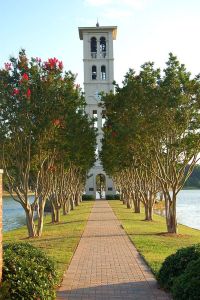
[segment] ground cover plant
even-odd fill
[[[160,285],[165,288],[171,290],[172,287],[175,279],[183,273],[187,267],[191,262],[200,258],[200,244],[199,244],[179,249],[176,253],[171,255],[166,258],[161,267],[158,274],[158,280]]]
[[[191,262],[187,267],[183,273],[174,280],[174,285],[173,283],[172,291],[173,299],[176,300],[186,300],[190,299],[191,300],[195,300],[200,299],[200,271],[199,273],[200,267],[200,259],[192,261]]]
[[[55,299],[55,287],[58,282],[58,278],[54,262],[41,250],[28,243],[12,243],[8,244],[5,244],[3,248],[3,258],[4,262],[3,267],[3,280],[4,286],[6,283],[8,287],[7,291],[7,295],[4,295],[5,299],[14,299],[12,300],[23,299],[30,300],[39,299],[43,300],[50,299],[48,300]]]

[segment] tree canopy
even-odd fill
[[[148,62],[141,66],[140,74],[136,74],[131,68],[126,75],[121,88],[115,83],[116,93],[105,95],[102,98],[106,119],[101,156],[105,170],[112,176],[116,184],[127,200],[127,206],[131,207],[133,202],[136,210],[136,205],[135,200],[139,198],[143,203],[145,207],[146,219],[152,220],[152,210],[158,191],[164,193],[167,225],[168,232],[177,233],[176,210],[176,197],[178,193],[191,173],[195,165],[199,159],[198,155],[200,148],[200,130],[199,113],[200,87],[199,76],[192,78],[190,74],[174,55],[170,53],[166,66],[163,72],[155,68],[153,63]]]
[[[51,58],[46,61],[42,62],[40,58],[33,58],[29,60],[24,50],[20,50],[18,58],[11,58],[0,71],[0,125],[1,153],[1,165],[5,170],[7,187],[14,199],[20,203],[25,210],[29,236],[41,235],[42,230],[44,205],[48,197],[52,200],[52,205],[57,213],[64,204],[71,202],[71,207],[80,200],[86,174],[95,161],[96,133],[93,127],[93,122],[84,114],[85,101],[79,86],[75,82],[75,75],[70,72],[64,72],[62,62],[55,58]],[[38,220],[37,233],[34,222],[34,211],[38,210]],[[34,201],[30,203],[28,195],[29,189],[35,193]]]

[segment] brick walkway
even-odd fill
[[[118,299],[147,300],[166,300],[171,298],[157,287],[157,283],[151,272],[130,241],[114,214],[107,201],[96,201],[84,232],[70,265],[63,279],[62,285],[57,293],[57,300],[72,299],[94,299],[103,300]]]

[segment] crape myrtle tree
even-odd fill
[[[65,115],[62,120],[58,119],[59,120],[54,140],[54,149],[56,153],[56,157],[51,171],[52,177],[52,181],[50,199],[52,206],[52,222],[59,222],[60,218],[60,210],[63,209],[63,214],[66,214],[81,202],[87,172],[91,168],[95,161],[96,133],[93,126],[93,122],[88,120],[87,115],[84,114],[82,109],[78,109],[78,110]]]
[[[176,214],[176,206],[177,194],[182,188],[185,182],[190,175],[195,165],[199,159],[200,141],[200,117],[199,112],[200,86],[199,77],[191,78],[191,74],[187,72],[185,66],[179,62],[175,56],[170,54],[164,74],[159,86],[160,101],[158,111],[158,126],[159,130],[152,130],[153,136],[152,140],[153,150],[157,166],[157,175],[162,188],[163,193],[165,200],[166,219],[168,232],[173,233],[178,233]]]
[[[67,115],[71,120],[78,115],[78,110],[84,107],[84,100],[80,92],[80,88],[75,85],[75,76],[70,72],[63,72],[63,64],[55,58],[43,62],[38,58],[34,58],[28,59],[24,50],[21,50],[18,58],[11,58],[4,68],[0,70],[0,117],[1,149],[1,163],[7,178],[7,187],[14,200],[20,203],[24,209],[26,214],[26,219],[29,238],[42,235],[44,208],[47,197],[50,195],[52,187],[52,175],[56,167],[60,149],[56,145],[56,136],[61,127],[66,125],[64,121]],[[34,198],[31,202],[28,194],[30,190],[34,192]],[[34,218],[34,213],[37,209],[37,227]],[[64,164],[66,164],[65,158],[63,155]],[[68,138],[64,134],[63,139]],[[61,191],[57,189],[57,193]]]
[[[170,233],[177,233],[176,208],[176,201],[178,193],[191,173],[199,158],[198,155],[200,146],[199,131],[200,122],[199,121],[199,76],[191,79],[191,75],[187,72],[184,66],[180,64],[176,57],[170,53],[166,68],[161,76],[160,70],[154,68],[154,63],[144,63],[138,76],[133,70],[129,70],[125,77],[122,88],[116,87],[116,94],[105,95],[102,99],[106,117],[105,133],[102,150],[102,160],[106,169],[109,166],[110,173],[114,180],[119,169],[122,173],[126,171],[125,164],[132,172],[132,177],[127,173],[132,183],[132,194],[136,193],[145,206],[146,219],[152,219],[151,214],[156,195],[160,189],[163,193],[165,201],[167,231]],[[106,156],[110,150],[113,154],[114,160],[111,155],[109,162]],[[121,180],[121,186],[125,185],[127,191],[127,180]],[[111,165],[117,163],[118,169]]]
[[[153,206],[155,202],[156,195],[159,189],[158,179],[156,177],[154,173],[150,172],[153,166],[153,161],[148,161],[146,152],[147,148],[145,141],[147,139],[146,128],[146,120],[145,113],[146,107],[147,95],[151,92],[148,87],[149,83],[146,79],[146,73],[148,73],[149,63],[143,66],[140,74],[136,76],[133,70],[129,70],[125,77],[122,88],[116,85],[116,94],[106,95],[103,99],[103,103],[106,113],[107,119],[105,129],[105,137],[103,141],[102,154],[102,160],[106,169],[108,158],[107,153],[112,150],[112,154],[109,158],[109,165],[117,164],[118,168],[114,167],[110,170],[115,182],[121,185],[122,197],[126,203],[128,208],[134,207],[134,212],[140,212],[140,201],[144,204],[145,210],[145,220],[152,220]],[[148,168],[142,165],[140,161],[148,163]],[[156,79],[159,71],[156,70],[153,75]],[[113,161],[113,157],[115,157],[116,161]]]

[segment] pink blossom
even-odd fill
[[[7,71],[11,70],[11,68],[12,64],[10,63],[4,63],[5,70]]]
[[[53,57],[55,58],[49,58],[47,62],[44,63],[44,67],[47,69],[51,69],[50,70],[58,68],[61,70],[63,69],[63,64],[61,60],[60,62],[57,58]]]
[[[18,95],[20,92],[21,91],[17,88],[14,88],[13,91],[13,95]]]
[[[22,76],[22,80],[24,81],[28,81],[29,79],[29,78],[28,74],[24,73]]]
[[[60,61],[58,63],[59,70],[60,68],[62,71],[63,67],[63,63],[64,62]]]
[[[40,63],[41,62],[41,58],[37,57],[36,58],[36,62]]]

